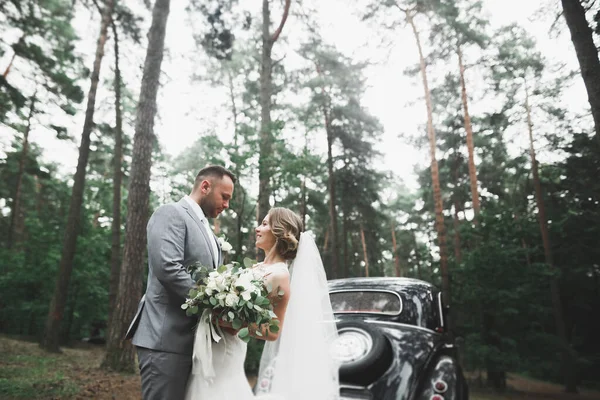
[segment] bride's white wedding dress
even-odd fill
[[[215,376],[211,379],[207,379],[204,375],[201,368],[195,369],[190,376],[188,382],[185,399],[188,400],[246,400],[255,399],[247,379],[244,370],[244,363],[247,350],[247,344],[236,336],[223,332],[222,339],[217,343],[213,342],[212,353]]]
[[[206,377],[204,372],[200,365],[195,365],[189,378],[186,393],[185,400],[246,400],[265,397],[260,396],[255,397],[251,389],[245,374],[244,365],[247,349],[247,343],[235,336],[223,331],[222,338],[218,343],[212,342],[212,366],[214,370],[214,377],[210,378]],[[274,272],[281,271],[287,274],[287,263],[277,263],[263,267],[258,267],[265,279]]]
[[[290,276],[290,296],[282,329],[277,340],[266,342],[261,359],[255,396],[252,392],[244,372],[244,363],[248,345],[236,336],[223,332],[222,339],[217,343],[211,340],[207,324],[198,326],[194,346],[194,360],[186,391],[186,400],[333,400],[339,398],[338,375],[338,366],[331,353],[332,344],[338,336],[329,296],[326,276],[318,249],[312,237],[306,233],[301,233],[297,255],[288,270],[287,262],[261,266],[264,278],[280,270]]]

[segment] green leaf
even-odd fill
[[[242,321],[241,320],[236,318],[236,319],[233,320],[232,325],[233,329],[240,329],[242,325]]]
[[[195,289],[190,289],[189,294],[188,292],[188,297],[190,298],[194,298],[198,295],[198,291]]]
[[[249,337],[249,332],[248,327],[243,327],[245,328],[240,329],[238,333],[238,337],[240,337],[242,339]]]
[[[271,324],[269,328],[271,332],[276,333],[279,331],[279,326],[276,324]]]
[[[190,310],[191,310],[192,314],[197,314],[199,309],[198,306],[193,306],[187,309]]]
[[[270,293],[273,289],[271,282],[270,284],[269,282],[266,286],[267,292]]]
[[[246,257],[245,259],[244,257],[243,263],[246,269],[247,268],[251,268],[255,263],[255,261],[251,259]]]
[[[233,321],[235,317],[234,313],[231,311],[230,310],[227,314],[229,317],[231,321]]]
[[[262,337],[264,335],[259,331],[261,330],[257,330],[255,333],[256,336]]]
[[[187,309],[189,305],[187,303],[183,303],[181,306],[182,309],[185,310]]]
[[[225,272],[226,270],[227,272],[227,266],[225,265],[223,265],[218,268],[217,267],[217,272],[219,272],[221,274]]]
[[[281,288],[278,292],[279,297],[280,296],[283,296],[285,293]]]
[[[214,306],[218,303],[217,302],[216,298],[212,297],[210,297],[209,300],[210,304]]]

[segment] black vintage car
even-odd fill
[[[440,291],[433,285],[421,280],[406,278],[349,278],[329,281],[330,298],[337,322],[339,337],[334,346],[334,353],[341,364],[339,374],[341,399],[406,400],[468,400],[468,388],[457,358],[456,349],[446,333],[445,309]]]

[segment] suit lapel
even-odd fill
[[[185,199],[180,199],[179,203],[186,211],[189,216],[196,222],[200,229],[204,237],[207,242],[207,246],[211,255],[212,262],[214,268],[218,268],[214,264],[215,257],[212,244],[211,246],[210,240],[214,240],[214,233],[208,231],[205,225],[201,222],[199,218],[193,210],[191,210],[189,205]],[[219,246],[218,240],[216,245]]]

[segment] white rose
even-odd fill
[[[242,298],[246,301],[249,301],[251,298],[251,293],[253,293],[249,290],[245,290],[245,291],[241,293]]]
[[[238,304],[239,300],[239,298],[236,294],[232,293],[229,293],[226,297],[225,301],[225,305],[228,307],[232,307]]]
[[[251,288],[251,281],[249,277],[242,275],[235,281],[234,286],[237,287],[241,287],[245,290],[247,290]]]
[[[222,251],[229,253],[230,252],[234,249],[233,248],[231,244],[220,238],[221,246]]]

